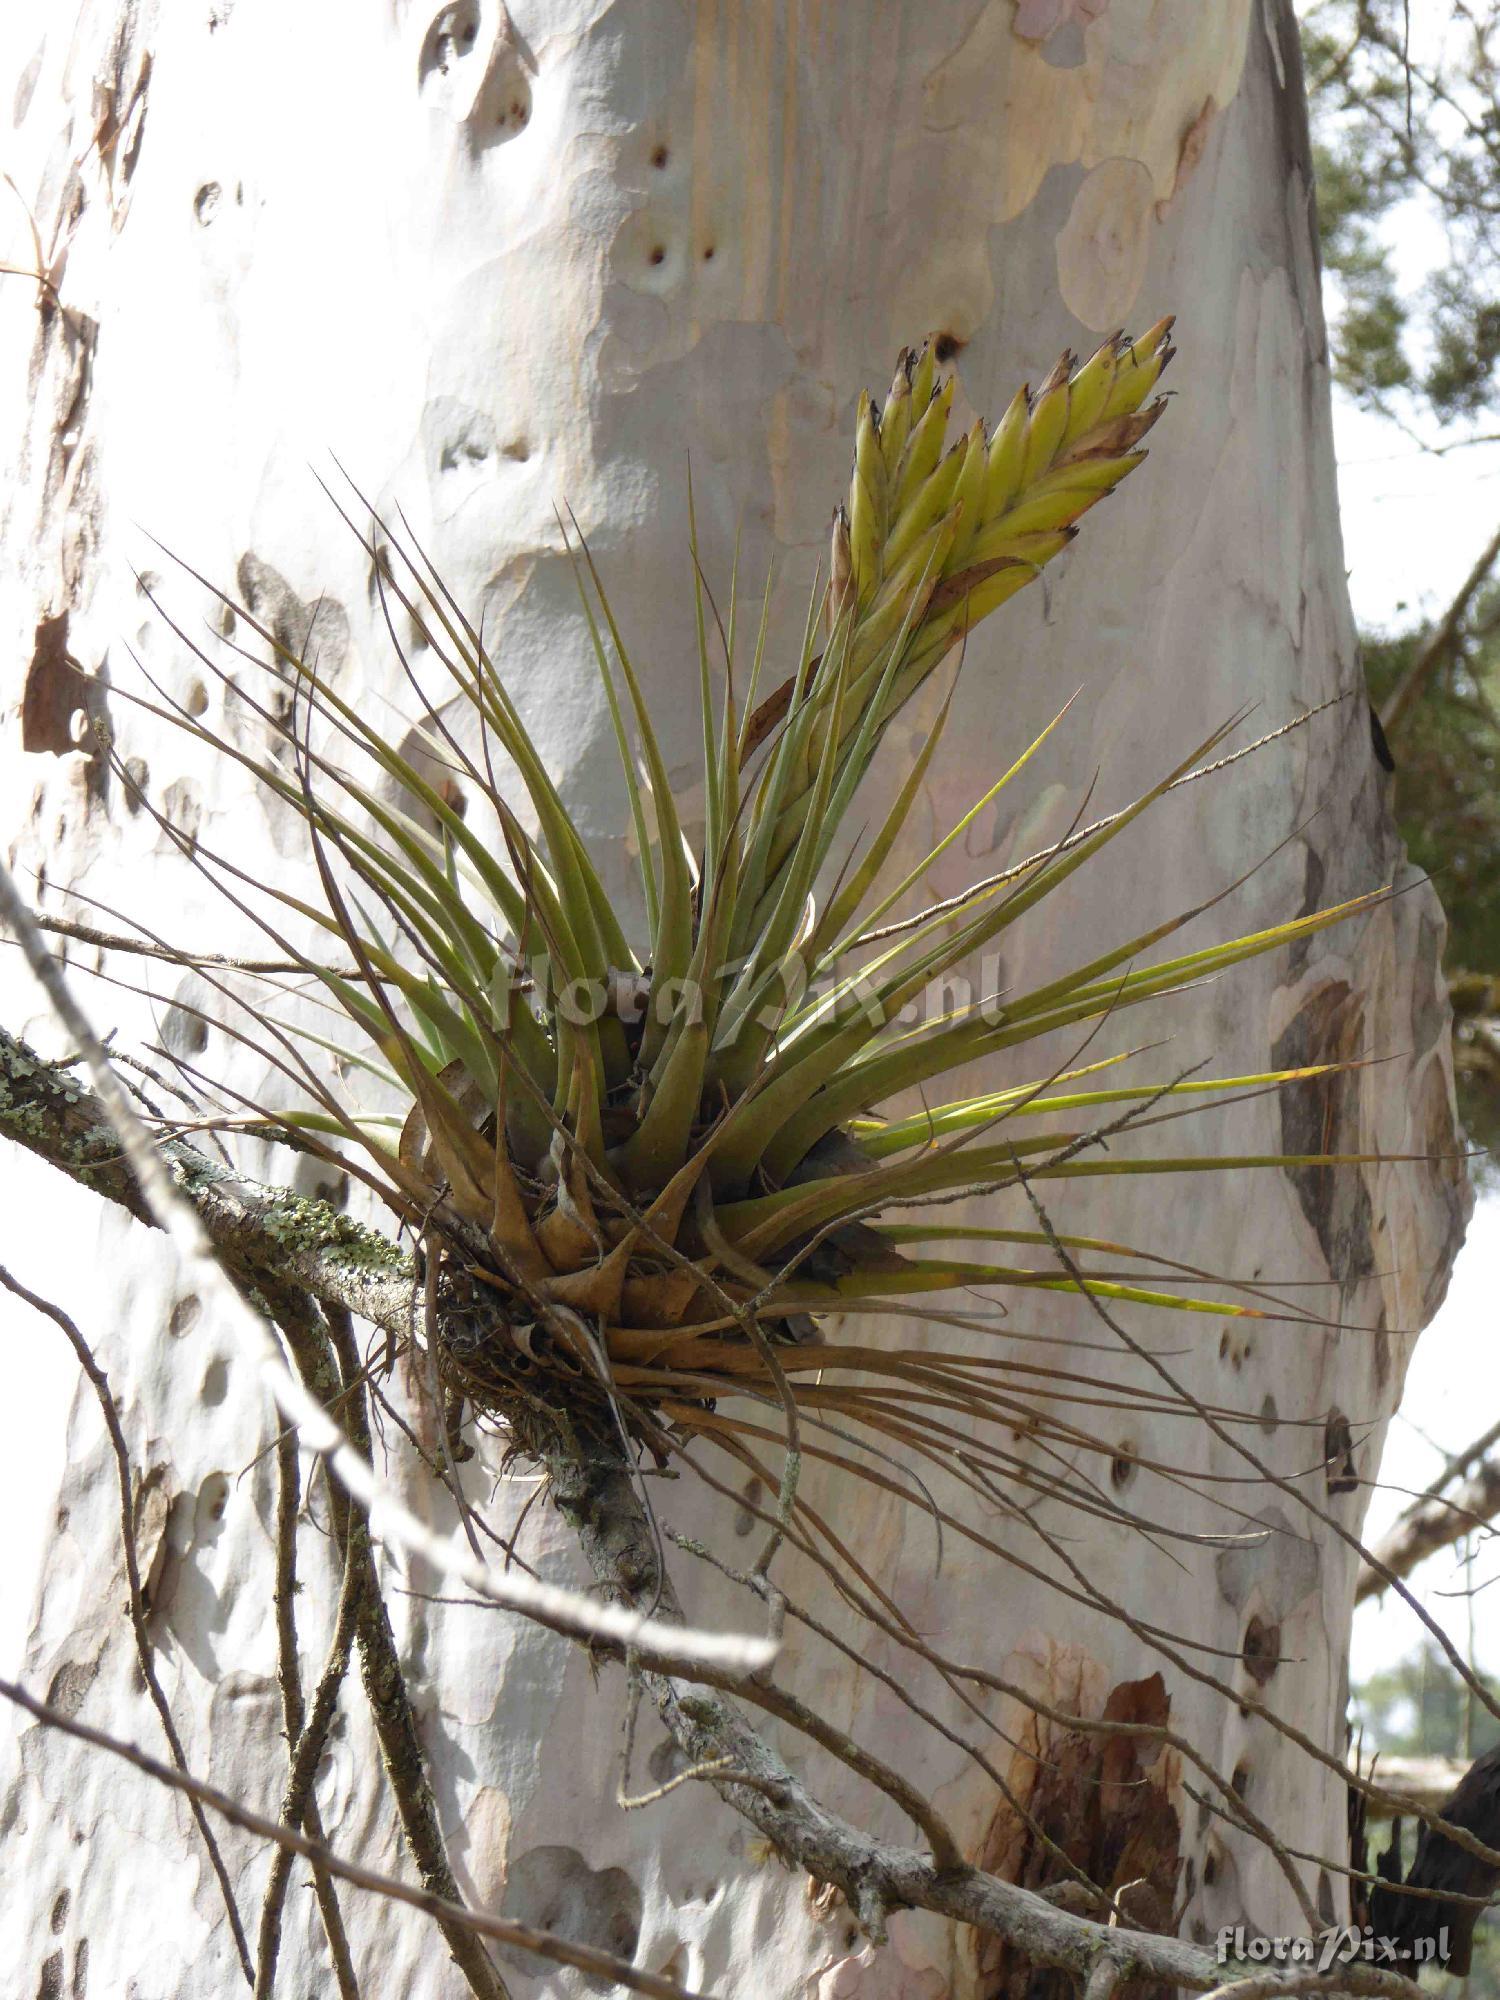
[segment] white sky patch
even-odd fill
[[[1350,589],[1361,628],[1385,632],[1440,615],[1456,595],[1500,517],[1500,442],[1464,445],[1438,456],[1407,437],[1390,421],[1338,397],[1335,406],[1335,434],[1341,514]],[[1435,439],[1444,435],[1428,424],[1421,435]]]

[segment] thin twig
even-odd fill
[[[1470,1478],[1450,1494],[1440,1494],[1426,1501],[1420,1508],[1403,1515],[1374,1549],[1375,1562],[1364,1565],[1356,1584],[1356,1604],[1382,1593],[1391,1578],[1406,1578],[1424,1561],[1500,1515],[1500,1460],[1484,1459]]]
[[[216,953],[193,953],[101,930],[80,921],[31,912],[38,930],[106,950],[158,960],[181,968],[198,969],[208,968],[245,974],[311,977],[319,972],[348,981],[361,981],[364,976],[357,968],[320,968],[304,960],[238,958]]]
[[[339,1656],[346,1615],[352,1618],[360,1655],[362,1680],[405,1840],[426,1890],[446,1906],[464,1904],[452,1870],[421,1743],[374,1558],[368,1516],[357,1499],[330,1484],[332,1526],[346,1566],[330,1663],[322,1678],[314,1721],[322,1734],[330,1724],[340,1679]],[[283,1311],[280,1323],[309,1393],[323,1401],[359,1371],[359,1354],[348,1317],[309,1313],[302,1317]],[[474,1935],[441,1914],[437,1919],[456,1962],[479,2000],[505,2000],[507,1988]],[[310,1795],[319,1747],[311,1726],[300,1743],[287,1789],[292,1806],[300,1789]],[[346,1410],[353,1447],[368,1456],[370,1444],[366,1399],[362,1392],[350,1398]]]
[[[312,1786],[336,1709],[338,1692],[348,1668],[353,1633],[354,1569],[346,1554],[333,1642],[315,1697],[311,1720],[307,1717],[301,1681],[295,1614],[297,1521],[300,1508],[300,1471],[295,1433],[283,1432],[278,1442],[277,1556],[275,1594],[279,1672],[290,1767],[281,1813],[282,1823],[294,1829],[304,1825],[312,1838],[323,1843],[325,1834]],[[263,1902],[258,1940],[256,2000],[272,2000],[281,1930],[281,1917],[290,1876],[291,1853],[282,1848],[274,1858]],[[327,1870],[315,1863],[312,1874],[341,2000],[359,2000],[359,1989],[337,1895]]]
[[[1297,2000],[1297,1996],[1312,1994],[1325,1995],[1384,1996],[1384,2000],[1429,2000],[1418,1982],[1378,1966],[1349,1964],[1325,1972],[1312,1968],[1285,1967],[1269,1970],[1221,1984],[1205,1996],[1205,2000]]]
[[[1445,1633],[1399,1577],[1334,1516],[1316,1504],[1295,1482],[1280,1476],[1221,1423],[1207,1407],[1180,1384],[1159,1357],[1134,1339],[1110,1312],[1079,1269],[1053,1227],[1025,1171],[1017,1164],[1017,1175],[1059,1261],[1068,1270],[1088,1304],[1136,1358],[1144,1361],[1169,1387],[1191,1405],[1208,1429],[1265,1480],[1330,1530],[1396,1592],[1434,1638],[1465,1686],[1471,1687],[1491,1713],[1500,1718],[1500,1701],[1477,1679]],[[1463,1831],[1439,1822],[1448,1839],[1470,1852]]]
[[[510,1919],[468,1909],[342,1857],[320,1843],[260,1815],[221,1790],[157,1760],[135,1746],[67,1716],[8,1679],[0,1678],[0,1695],[33,1716],[39,1722],[122,1759],[146,1775],[218,1813],[247,1832],[317,1864],[356,1887],[415,1908],[481,1938],[493,1940],[515,1950],[525,1950],[658,2000],[712,2000],[707,1996],[651,1973],[613,1954]]]
[[[129,1610],[140,1671],[156,1708],[177,1770],[187,1772],[185,1753],[157,1672],[149,1634],[136,1546],[130,1457],[106,1374],[99,1367],[90,1346],[72,1320],[57,1306],[27,1288],[0,1266],[0,1285],[56,1324],[67,1338],[99,1402],[115,1460],[120,1491],[122,1544],[129,1595]],[[248,1944],[228,1874],[213,1833],[200,1804],[194,1800],[191,1809],[217,1879],[245,1979],[253,1988],[254,1972]]]
[[[1126,807],[1074,830],[1055,843],[990,876],[980,879],[950,898],[930,906],[912,916],[862,934],[851,940],[847,950],[854,950],[893,938],[967,906],[1044,862],[1057,858],[1121,820],[1132,808]],[[1349,698],[1342,693],[1319,704],[1240,749],[1187,772],[1162,788],[1162,796],[1190,783],[1217,774],[1303,725],[1324,711]]]
[[[1497,530],[1477,560],[1427,642],[1408,668],[1380,712],[1380,723],[1387,737],[1392,737],[1435,671],[1452,654],[1466,611],[1500,559],[1500,529]]]

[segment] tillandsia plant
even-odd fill
[[[902,355],[884,408],[860,398],[851,486],[790,674],[764,688],[770,584],[752,633],[735,590],[722,625],[699,576],[696,598],[705,804],[701,844],[689,842],[638,676],[583,538],[564,528],[630,798],[646,930],[632,937],[483,640],[412,537],[362,528],[393,638],[401,606],[472,711],[480,753],[424,702],[439,775],[423,776],[318,670],[259,626],[272,698],[253,705],[282,741],[262,759],[177,710],[180,725],[245,766],[302,814],[324,901],[267,891],[330,944],[314,955],[267,927],[345,1025],[323,1036],[263,1008],[241,1034],[294,1080],[305,1108],[243,1107],[258,1128],[339,1161],[423,1235],[441,1302],[428,1329],[446,1387],[534,1452],[557,1424],[669,1453],[696,1436],[754,1468],[784,1428],[801,1449],[891,1483],[855,1452],[937,1460],[975,1485],[1020,1463],[995,1443],[973,1442],[974,1419],[1006,1426],[1048,1371],[941,1348],[942,1325],[994,1333],[988,1319],[925,1307],[932,1344],[889,1349],[848,1329],[954,1289],[1077,1288],[1171,1310],[1261,1314],[1266,1304],[1189,1296],[1179,1267],[1122,1247],[1026,1228],[947,1223],[930,1204],[1074,1176],[1270,1164],[1209,1158],[1122,1160],[1101,1147],[1104,1135],[1319,1071],[1124,1084],[1101,1075],[1124,1056],[1082,1061],[955,1102],[929,1103],[930,1087],[961,1065],[1091,1025],[1341,920],[1372,897],[1205,948],[1146,959],[1198,910],[1119,939],[1060,976],[911,1025],[911,1003],[1048,899],[1220,742],[1221,731],[1129,805],[939,907],[902,916],[930,866],[1024,768],[1056,720],[902,880],[886,874],[944,735],[966,635],[1070,543],[1080,517],[1139,467],[1164,401],[1149,399],[1173,353],[1168,320],[1139,339],[1111,338],[1080,366],[1066,353],[1035,394],[1020,391],[991,435],[982,422],[945,450],[954,381],[939,379],[932,348]],[[880,822],[854,838],[850,811],[891,722],[947,661],[954,670],[933,724]],[[387,1108],[372,1114],[327,1073],[329,1050],[382,1086]],[[233,868],[196,843],[193,856],[247,907]],[[524,805],[495,780],[493,746],[519,777]],[[460,805],[459,789],[487,800],[491,830]]]

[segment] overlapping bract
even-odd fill
[[[1119,484],[1147,456],[1140,444],[1165,407],[1162,399],[1142,407],[1173,355],[1169,318],[1135,342],[1114,336],[1080,367],[1065,352],[1035,395],[1020,389],[991,437],[981,419],[943,455],[955,380],[936,381],[932,348],[902,356],[883,412],[864,393],[859,400],[855,467],[849,502],[835,520],[832,564],[835,606],[851,597],[858,608],[860,646],[873,656],[904,620],[911,629],[903,675],[916,685],[956,639],[1032,580],[1074,537],[1078,518]]]

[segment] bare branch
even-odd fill
[[[1401,1793],[1425,1807],[1436,1817],[1470,1767],[1464,1760],[1432,1756],[1392,1756],[1381,1753],[1374,1768],[1386,1785],[1398,1788]],[[1385,1794],[1367,1796],[1366,1817],[1372,1821],[1396,1817],[1398,1812]]]
[[[725,1695],[642,1666],[639,1679],[684,1757],[700,1768],[727,1760],[728,1769],[707,1774],[707,1781],[764,1835],[789,1864],[839,1888],[859,1922],[878,1940],[888,1915],[904,1908],[922,1908],[1003,1937],[1035,1964],[1065,1967],[1087,1980],[1105,1962],[1121,1977],[1134,1972],[1196,1991],[1222,1988],[1226,1967],[1209,1953],[1172,1937],[1099,1924],[1060,1909],[1039,1895],[967,1865],[941,1869],[931,1855],[876,1840],[827,1810],[767,1745]],[[614,1597],[661,1596],[663,1607],[676,1609],[672,1582],[656,1568],[653,1541],[625,1469],[604,1459],[579,1458],[551,1462],[559,1508],[575,1529],[595,1575]],[[1323,1992],[1383,1993],[1393,2000],[1418,2000],[1419,1990],[1409,1981],[1369,1984],[1357,1966],[1323,1980]]]
[[[240,958],[214,953],[194,953],[126,935],[106,932],[78,920],[56,917],[33,911],[32,919],[40,931],[115,952],[158,960],[177,967],[202,968],[266,976],[275,975],[307,977],[311,968],[305,963],[293,960]],[[362,980],[365,976],[355,967],[326,968],[336,977],[352,981]]]
[[[130,1456],[106,1374],[100,1369],[90,1346],[72,1320],[59,1307],[31,1291],[0,1266],[0,1285],[57,1325],[69,1341],[99,1403],[115,1460],[120,1491],[122,1544],[129,1596],[128,1605],[140,1672],[158,1713],[177,1770],[186,1773],[186,1756],[158,1673],[146,1624],[146,1609],[137,1555]],[[254,1973],[247,1940],[227,1871],[215,1838],[199,1802],[193,1800],[191,1809],[217,1880],[245,1979],[253,1987]]]
[[[352,1647],[356,1598],[356,1569],[345,1542],[343,1577],[329,1655],[308,1718],[302,1690],[296,1627],[296,1531],[301,1493],[296,1433],[287,1431],[277,1441],[278,1478],[276,1608],[280,1681],[289,1754],[289,1775],[281,1812],[283,1823],[294,1829],[302,1825],[320,1843],[325,1837],[314,1790],[315,1776],[334,1718]],[[257,1953],[256,2000],[269,2000],[273,1993],[284,1903],[290,1879],[292,1855],[283,1847],[274,1858],[262,1906]],[[326,1870],[314,1863],[314,1884],[342,2000],[359,2000],[358,1984],[333,1882]]]
[[[1373,1561],[1363,1568],[1356,1584],[1356,1604],[1380,1594],[1392,1580],[1407,1577],[1428,1556],[1436,1554],[1500,1514],[1500,1461],[1485,1459],[1472,1476],[1450,1494],[1437,1494],[1403,1515],[1373,1551]]]
[[[1385,2000],[1427,2000],[1419,1983],[1382,1967],[1350,1964],[1325,1973],[1315,1968],[1286,1967],[1264,1971],[1220,1985],[1207,1996],[1207,2000],[1279,2000],[1279,1996],[1294,2000],[1300,1995],[1340,1993],[1362,1996],[1385,1996]]]
[[[710,1996],[692,1991],[631,1964],[617,1956],[507,1918],[469,1910],[342,1857],[321,1844],[260,1815],[227,1794],[189,1774],[170,1767],[137,1748],[51,1708],[15,1682],[0,1678],[0,1694],[43,1724],[123,1759],[146,1775],[218,1813],[247,1832],[301,1856],[356,1887],[415,1908],[427,1914],[514,1949],[528,1951],[659,2000],[710,2000]]]
[[[310,1798],[319,1749],[314,1732],[327,1731],[338,1691],[340,1643],[347,1614],[359,1646],[362,1681],[405,1839],[426,1890],[446,1907],[464,1907],[453,1873],[416,1723],[378,1575],[368,1518],[359,1501],[330,1482],[332,1525],[346,1565],[334,1643],[309,1725],[297,1747],[281,1816],[290,1825],[299,1792]],[[282,1310],[279,1321],[308,1393],[325,1407],[356,1379],[360,1364],[350,1325],[334,1316],[326,1320],[314,1308],[303,1314]],[[441,1913],[436,1918],[455,1959],[479,2000],[505,2000],[506,1990],[489,1957],[472,1933]],[[345,1403],[349,1434],[356,1451],[368,1461],[370,1450],[367,1403],[361,1390]]]
[[[1429,1632],[1461,1680],[1496,1717],[1500,1719],[1500,1701],[1474,1673],[1445,1632],[1388,1566],[1334,1515],[1311,1499],[1299,1484],[1280,1475],[1218,1420],[1214,1413],[1181,1384],[1159,1356],[1142,1346],[1108,1309],[1059,1238],[1028,1177],[1017,1159],[1016,1173],[1056,1257],[1072,1277],[1094,1313],[1115,1333],[1124,1346],[1190,1405],[1208,1429],[1271,1486],[1288,1496],[1295,1504],[1332,1533],[1378,1574],[1382,1587],[1391,1586]]]
[[[1467,1445],[1448,1459],[1438,1474],[1403,1512],[1408,1515],[1417,1512],[1423,1502],[1437,1497],[1464,1474],[1478,1461],[1485,1457],[1500,1440],[1500,1421],[1497,1421]]]
[[[1500,559],[1500,529],[1497,529],[1423,648],[1405,672],[1380,713],[1379,720],[1387,736],[1391,737],[1421,693],[1431,675],[1451,656],[1465,616],[1473,600]]]

